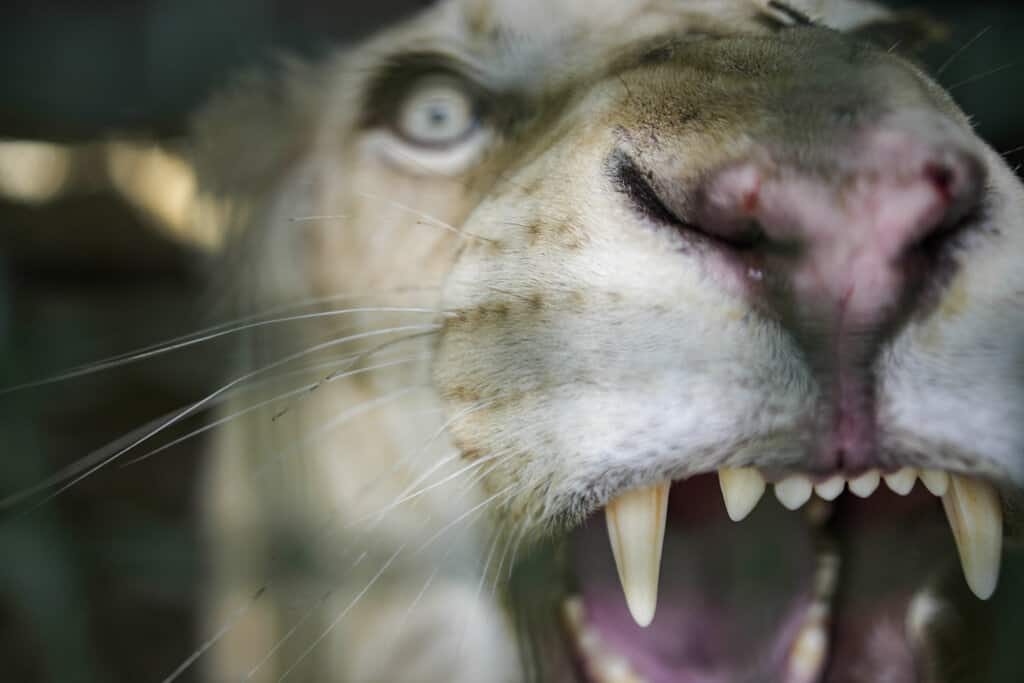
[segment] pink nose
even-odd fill
[[[775,275],[787,309],[802,320],[814,319],[833,328],[874,328],[889,321],[933,265],[934,249],[978,203],[984,183],[984,167],[980,159],[955,137],[923,134],[900,128],[878,128],[860,136],[855,147],[837,151],[823,168],[799,159],[768,158],[734,164],[715,173],[703,184],[696,221],[702,230],[761,257]]]

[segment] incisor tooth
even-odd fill
[[[967,583],[976,596],[986,601],[994,593],[999,577],[1003,531],[1002,511],[998,495],[992,486],[984,482],[958,475],[951,475],[948,491],[942,499],[944,508],[953,533]]]
[[[669,482],[664,482],[653,486],[624,493],[607,504],[605,512],[612,550],[629,611],[638,625],[646,628],[653,619],[657,601],[657,593],[669,489]]]
[[[913,488],[917,477],[917,472],[914,468],[905,467],[894,473],[884,475],[884,479],[888,487],[894,492],[902,496],[908,495]]]
[[[766,487],[765,481],[758,471],[752,468],[741,468],[737,469],[720,469],[719,474],[720,486],[728,515],[732,521],[739,522],[746,518],[756,506],[763,495]]]
[[[776,496],[782,505],[791,510],[796,510],[808,501],[812,494],[813,486],[809,479],[802,476],[796,475],[787,478],[775,484],[775,492]]]
[[[949,484],[949,476],[945,471],[937,470],[921,470],[920,477],[924,485],[933,495],[941,497],[945,495],[948,490]]]
[[[850,491],[859,497],[866,498],[875,492],[880,482],[880,474],[878,470],[869,470],[858,477],[849,481],[848,484]]]
[[[836,475],[825,481],[816,484],[814,488],[819,497],[827,501],[833,501],[841,494],[845,486],[846,482],[842,476]]]

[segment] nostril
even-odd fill
[[[931,159],[923,164],[922,177],[936,196],[938,216],[928,231],[908,247],[921,248],[930,253],[972,223],[980,205],[983,189],[985,172],[981,161],[973,155],[966,153],[959,153],[942,160]]]
[[[953,170],[949,167],[936,162],[928,162],[925,166],[924,173],[925,177],[932,185],[936,191],[945,202],[952,203],[954,199],[954,190],[955,174]]]

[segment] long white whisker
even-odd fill
[[[296,667],[332,632],[385,572],[409,544],[404,542],[383,564],[369,582],[348,604],[328,626],[324,631],[299,657],[284,673],[279,679],[279,682],[285,680]],[[514,489],[516,485],[512,485],[491,496],[463,513],[443,527],[414,552],[418,554],[427,547],[454,527],[476,513],[481,511],[498,497],[507,493]]]
[[[491,503],[500,496],[510,493],[516,486],[516,484],[512,484],[485,499],[481,502],[461,514],[453,520],[444,526],[416,549],[414,554],[419,554],[450,529],[466,517],[483,508]]]
[[[955,61],[960,56],[991,30],[992,26],[990,25],[981,29],[977,34],[954,51],[950,56],[936,71],[936,76],[941,76]]]
[[[349,215],[345,214],[326,214],[322,215],[296,216],[288,218],[289,222],[297,223],[306,222],[310,222],[326,220],[345,220],[349,218]]]
[[[496,244],[496,240],[477,235],[456,227],[437,218],[392,199],[378,195],[373,194],[360,191],[359,194],[367,198],[386,203],[394,207],[407,212],[418,217],[427,224],[449,231],[464,238],[468,238]]]
[[[483,587],[496,549],[500,534],[495,532],[481,572],[481,576],[477,586],[474,602],[479,603],[480,597],[483,591]],[[456,648],[456,658],[460,657],[464,647],[471,621],[470,615],[467,615],[458,644]]]
[[[1018,62],[1014,61],[980,73],[960,81],[947,87],[950,92],[957,89],[982,80],[1009,69],[1018,66]]]
[[[235,386],[296,360],[345,343],[387,334],[440,329],[441,325],[433,324],[400,326],[359,333],[328,341],[289,355],[251,372],[242,375],[229,382],[210,394],[186,407],[143,436],[134,440],[105,459],[93,465],[69,481],[39,502],[35,507],[44,504],[100,469],[114,462],[133,449],[189,416],[197,412],[216,398]],[[24,492],[0,500],[0,510],[8,508],[13,500],[24,500]]]
[[[416,385],[402,388],[359,404],[344,411],[291,447],[280,452],[271,460],[259,466],[254,472],[253,476],[260,476],[267,471],[271,464],[282,462],[287,454],[293,453],[312,442],[324,436],[341,425],[384,404],[395,400],[415,391],[427,388],[430,385]]]
[[[321,635],[317,638],[302,652],[298,658],[278,679],[279,683],[287,678],[291,673],[337,626],[357,603],[364,596],[404,550],[407,544],[402,544],[385,562],[369,582],[328,626]]]
[[[464,408],[449,419],[414,453],[407,454],[396,460],[389,471],[383,472],[365,485],[358,495],[366,495],[372,491],[389,476],[395,473],[403,466],[421,457],[444,431],[453,423],[491,404],[499,398],[495,399]],[[461,456],[457,452],[436,461],[430,468],[407,487],[398,497],[400,498],[408,494],[425,481],[435,472]],[[386,514],[386,510],[381,514]]]
[[[204,654],[215,645],[228,633],[232,630],[235,626],[252,608],[266,592],[265,587],[259,589],[247,603],[237,608],[216,633],[205,641],[169,675],[163,679],[162,683],[172,683],[186,671]]]
[[[500,456],[496,453],[479,459],[465,466],[434,483],[406,495],[402,495],[395,501],[376,512],[360,517],[346,525],[347,528],[360,524],[368,519],[375,518],[379,521],[390,512],[402,505],[418,498],[425,494],[442,486],[449,482],[459,478],[464,474]],[[421,477],[418,481],[422,482],[425,478]]]
[[[365,307],[316,312],[250,322],[238,326],[197,336],[184,338],[180,341],[154,347],[127,355],[115,356],[110,359],[74,369],[43,379],[18,384],[0,389],[0,396],[23,390],[60,382],[108,370],[155,357],[245,331],[265,327],[300,321],[312,320],[351,314],[370,313],[400,313],[445,314],[437,309],[409,307]]]
[[[126,462],[122,464],[122,468],[133,465],[148,459],[179,444],[216,428],[224,424],[265,407],[299,395],[306,395],[327,383],[354,376],[379,370],[408,364],[430,358],[429,354],[420,356],[392,361],[332,375],[327,378],[311,383],[257,403],[218,419]]]

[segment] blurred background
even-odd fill
[[[91,374],[13,391],[3,390],[183,334],[219,320],[217,302],[207,286],[219,235],[194,229],[187,219],[197,188],[182,151],[189,113],[238,69],[258,65],[281,51],[314,57],[426,2],[390,0],[362,3],[278,0],[7,0],[0,12],[0,392],[0,498],[26,488],[208,392],[231,359],[231,342],[209,345]],[[195,521],[194,483],[204,440],[195,439],[134,464],[112,466],[24,514],[0,514],[0,658],[3,681],[147,681],[165,678],[195,648],[196,587],[201,568]],[[922,57],[975,119],[981,133],[1016,166],[1024,163],[1024,13],[1019,2],[888,2],[923,8],[950,28],[949,39]]]

